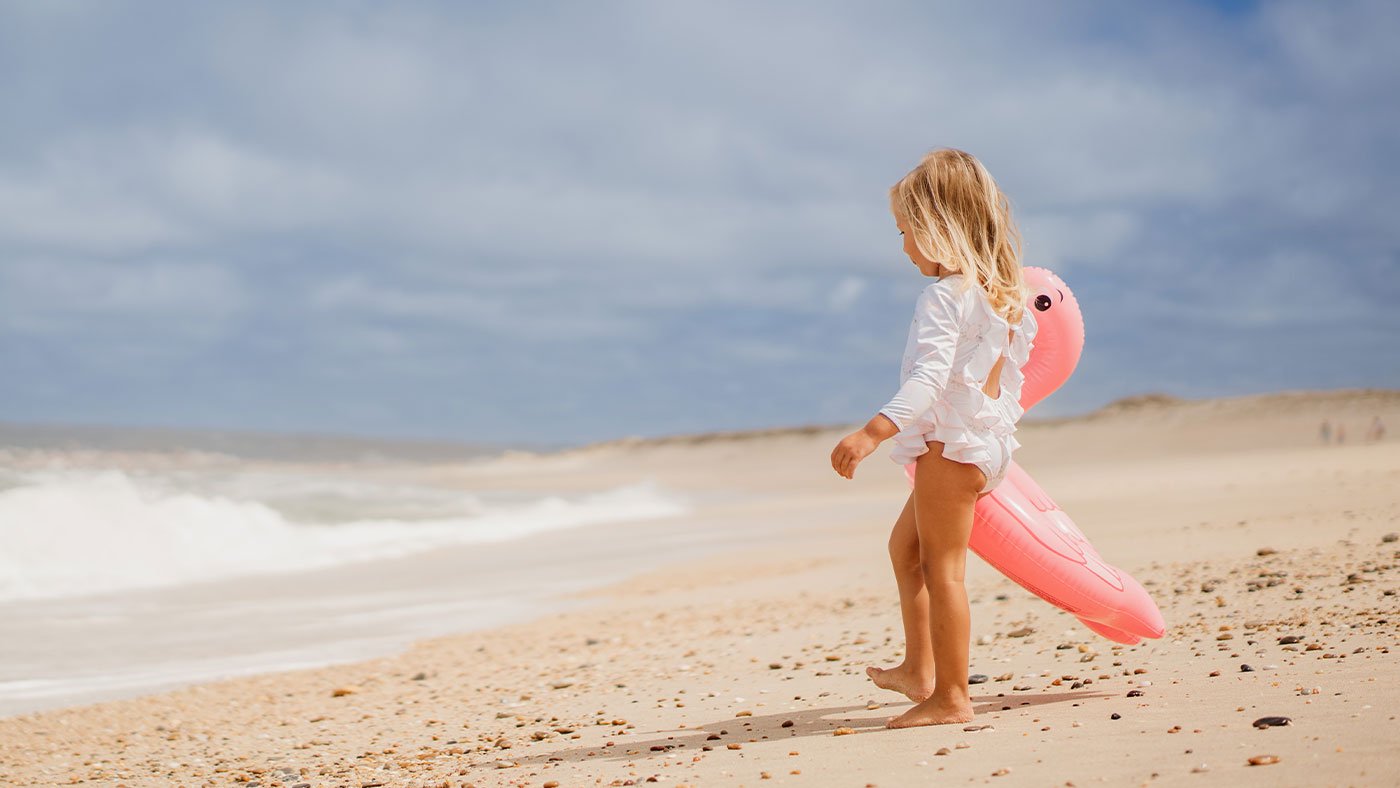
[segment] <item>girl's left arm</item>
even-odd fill
[[[941,281],[928,286],[921,295],[916,312],[915,342],[917,354],[911,374],[891,401],[861,429],[844,437],[832,453],[832,465],[838,474],[848,479],[853,478],[855,467],[884,440],[890,438],[928,411],[940,396],[949,379],[954,353],[961,330],[963,302],[961,292],[947,282]]]

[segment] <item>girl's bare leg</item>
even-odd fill
[[[929,441],[929,451],[918,459],[914,494],[917,531],[919,536],[922,572],[928,595],[936,680],[933,694],[904,713],[887,721],[887,727],[895,728],[970,721],[974,716],[967,682],[969,654],[970,614],[964,581],[967,546],[973,523],[973,509],[986,477],[974,466],[955,462],[942,456],[943,444]]]
[[[905,655],[901,664],[893,668],[867,667],[867,673],[878,687],[898,692],[916,702],[923,701],[932,695],[935,685],[933,645],[929,627],[929,599],[923,576],[915,512],[915,496],[911,493],[891,532],[888,548],[898,588],[905,636]]]

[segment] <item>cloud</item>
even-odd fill
[[[60,261],[31,259],[8,262],[0,271],[0,319],[10,330],[40,333],[63,328],[75,320],[100,324],[198,318],[204,323],[234,317],[248,306],[248,295],[238,275],[215,264],[185,260],[108,262],[67,259]]]
[[[17,388],[10,414],[59,420],[177,418],[193,423],[256,426],[306,418],[305,428],[508,440],[525,434],[572,441],[618,434],[860,419],[887,397],[918,279],[904,259],[887,213],[885,191],[925,150],[944,143],[970,149],[986,162],[1014,202],[1030,262],[1059,269],[1080,295],[1092,337],[1083,368],[1049,406],[1072,410],[1152,388],[1222,394],[1258,386],[1329,386],[1343,357],[1374,359],[1394,340],[1400,108],[1376,99],[1400,79],[1397,13],[1389,3],[1128,6],[1093,2],[1005,5],[885,3],[864,6],[620,3],[493,7],[428,3],[325,6],[249,3],[217,7],[151,3],[140,12],[77,3],[0,10],[0,98],[19,108],[0,129],[1,361],[47,376]],[[1340,348],[1281,372],[1270,343]],[[43,338],[77,337],[56,366],[38,366]],[[112,342],[147,360],[116,375]],[[1374,369],[1370,383],[1400,386],[1400,370]],[[120,378],[120,404],[97,400]],[[52,398],[55,385],[93,397]]]
[[[851,308],[865,291],[867,287],[866,281],[858,277],[847,277],[842,279],[830,293],[827,302],[830,308],[837,311],[845,311]]]

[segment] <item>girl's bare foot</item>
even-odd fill
[[[900,693],[916,703],[926,700],[933,694],[935,684],[932,678],[925,679],[902,663],[895,668],[887,669],[871,666],[867,667],[866,673],[878,687]]]
[[[886,722],[886,727],[897,728],[969,722],[975,717],[970,699],[964,694],[959,697],[945,697],[941,695],[932,696],[916,705],[899,716],[891,718]]]

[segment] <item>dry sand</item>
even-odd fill
[[[979,783],[998,785],[1400,785],[1400,542],[1388,535],[1400,530],[1400,440],[1367,445],[1361,439],[1373,415],[1400,427],[1400,392],[1334,392],[1183,402],[1141,400],[1080,419],[1023,425],[1019,461],[1072,516],[1108,560],[1133,573],[1155,595],[1169,626],[1164,639],[1118,648],[970,558],[968,579],[973,615],[972,671],[991,678],[973,688],[977,724],[893,730],[882,726],[910,703],[871,684],[863,668],[898,663],[902,642],[894,584],[885,557],[885,535],[908,490],[883,449],[846,482],[825,464],[839,431],[818,430],[621,442],[545,457],[514,455],[486,465],[442,465],[441,480],[478,488],[605,486],[645,475],[702,501],[694,515],[656,527],[700,529],[738,522],[773,535],[763,546],[652,570],[583,596],[589,604],[535,621],[419,643],[402,655],[362,663],[236,679],[152,696],[0,720],[0,781],[7,785],[479,786],[712,785],[898,786]],[[1323,417],[1347,424],[1348,444],[1321,446],[1316,433]],[[1263,716],[1290,716],[1292,725],[1259,729],[1250,724]],[[1253,756],[1276,756],[1277,764],[1249,765]]]

